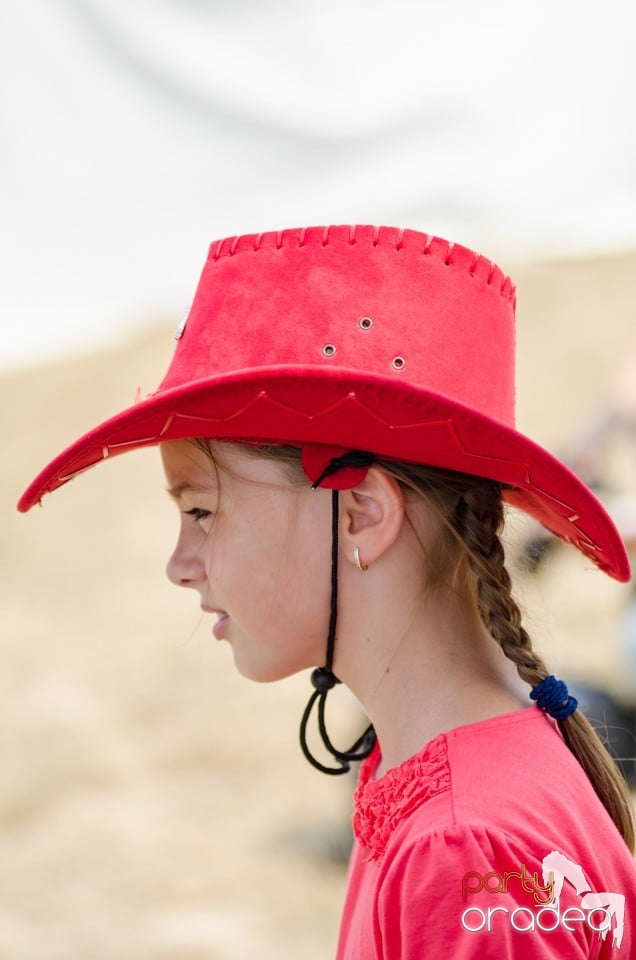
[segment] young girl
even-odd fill
[[[310,667],[313,691],[301,722],[301,746],[311,764],[336,775],[363,759],[354,812],[355,844],[338,950],[341,960],[494,957],[630,958],[636,949],[636,871],[632,855],[634,831],[630,798],[615,767],[568,691],[533,650],[512,595],[500,538],[506,502],[532,514],[612,577],[627,581],[630,570],[622,542],[601,505],[583,484],[553,457],[514,429],[514,287],[493,263],[465,248],[411,230],[336,226],[236,237],[213,244],[189,316],[179,325],[175,356],[157,392],[87,433],[46,467],[20,499],[21,511],[97,461],[140,446],[159,444],[170,494],[180,512],[180,535],[167,569],[172,582],[198,592],[202,609],[218,616],[213,635],[230,643],[238,670],[254,680],[271,681]],[[349,686],[373,723],[349,750],[335,745],[328,730],[327,694],[339,681]],[[308,745],[308,730],[315,722],[325,748],[320,754]]]

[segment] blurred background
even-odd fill
[[[0,959],[227,960],[289,956],[317,960],[333,952],[342,893],[349,788],[308,768],[297,746],[297,725],[309,688],[306,676],[263,688],[235,676],[228,651],[215,644],[193,598],[171,589],[162,575],[177,523],[164,492],[156,451],[144,451],[104,464],[21,518],[12,505],[37,470],[77,435],[156,386],[171,356],[173,331],[189,303],[210,242],[225,235],[325,222],[390,223],[440,234],[494,257],[519,285],[519,426],[566,459],[601,494],[630,544],[636,541],[636,131],[634,116],[636,7],[627,0],[508,3],[498,0],[441,5],[422,0],[134,0],[26,0],[0,9],[0,253],[2,257],[0,391],[5,441],[2,476],[2,670],[0,674]],[[577,684],[622,757],[634,756],[631,726],[636,698],[636,610],[632,586],[615,584],[514,516],[509,551],[531,632],[555,669]],[[336,721],[348,742],[355,719],[346,700]]]

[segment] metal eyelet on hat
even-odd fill
[[[396,370],[400,371],[404,368],[406,364],[406,360],[400,356],[395,356],[391,362],[392,367]]]
[[[373,319],[368,316],[363,316],[359,321],[359,325],[362,330],[369,330],[373,325]]]
[[[332,357],[336,353],[336,349],[335,345],[331,344],[325,344],[322,349],[323,356],[328,357]]]

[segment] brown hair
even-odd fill
[[[541,657],[533,651],[530,637],[521,622],[521,613],[512,593],[511,579],[505,564],[504,551],[500,536],[505,522],[501,483],[484,478],[405,462],[378,460],[377,465],[397,480],[403,490],[428,502],[440,517],[445,534],[428,560],[434,580],[438,582],[449,575],[454,563],[453,578],[457,584],[457,574],[462,572],[472,588],[482,621],[507,658],[513,662],[521,679],[533,688],[548,676],[549,671]],[[564,740],[585,771],[595,791],[616,825],[630,850],[634,850],[635,834],[633,807],[625,780],[595,731],[581,711],[577,709],[564,720],[557,721]],[[288,467],[291,478],[298,478],[301,471],[300,449],[289,446],[262,445],[242,448],[253,455],[274,460]]]

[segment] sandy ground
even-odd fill
[[[255,686],[235,675],[228,648],[216,645],[193,597],[172,589],[162,575],[177,521],[164,493],[156,450],[140,452],[105,464],[46,500],[43,509],[19,518],[12,504],[39,467],[77,434],[131,401],[138,385],[146,392],[155,386],[171,353],[172,317],[155,333],[113,352],[12,374],[0,381],[5,452],[1,481],[3,562],[0,703],[0,960],[266,960],[287,956],[310,960],[331,956],[346,873],[333,855],[340,847],[350,787],[309,769],[297,746],[297,724],[310,687],[305,675],[271,687]],[[636,253],[593,261],[538,265],[515,271],[520,289],[519,424],[552,448],[579,434],[605,404],[615,382],[616,366],[634,344]],[[617,641],[616,625],[629,589],[606,580],[572,551],[560,550],[544,573],[519,582],[531,629],[557,669],[631,693]],[[634,483],[635,451],[613,450],[610,472],[622,486]],[[354,708],[344,700],[340,719],[344,741],[352,734]]]

